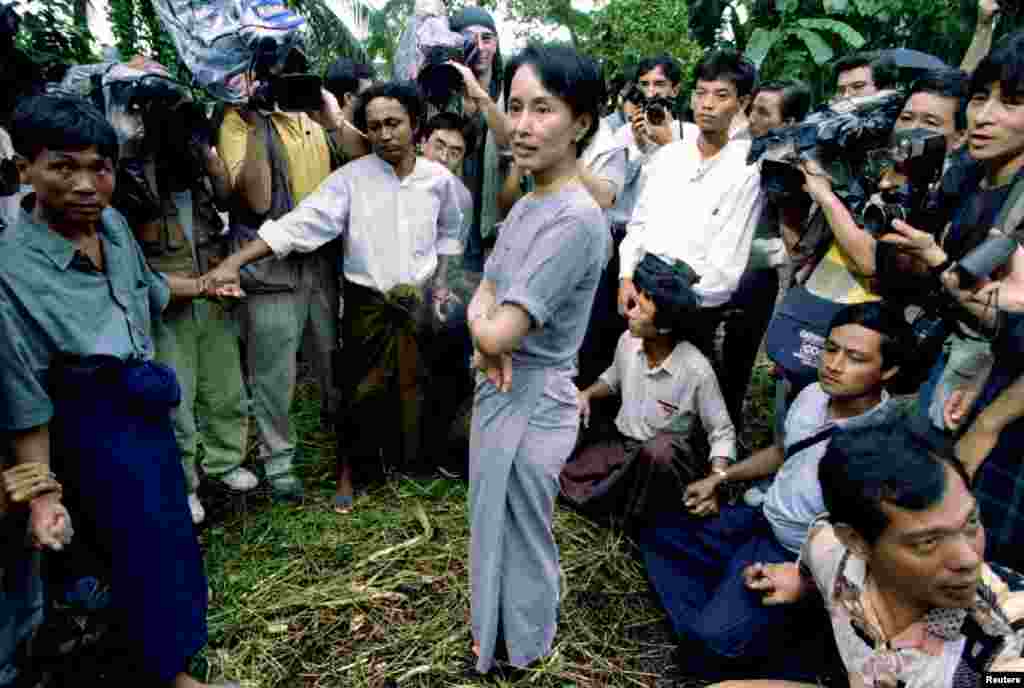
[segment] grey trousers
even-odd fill
[[[290,421],[289,413],[294,394],[297,370],[297,356],[307,327],[311,332],[310,352],[315,375],[320,385],[323,410],[332,416],[337,411],[338,397],[331,368],[332,354],[338,345],[339,281],[335,259],[336,247],[329,245],[311,254],[294,255],[282,260],[272,260],[261,266],[268,283],[291,283],[295,289],[286,292],[248,295],[242,313],[242,329],[246,350],[246,371],[251,400],[251,407],[260,442],[260,455],[268,480],[291,473],[295,452],[295,434]]]

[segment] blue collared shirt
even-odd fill
[[[153,355],[152,325],[169,301],[170,291],[164,278],[150,269],[122,214],[109,208],[103,212],[99,234],[104,256],[104,271],[100,271],[71,242],[22,210],[14,223],[0,235],[0,371],[0,430],[24,430],[48,423],[54,411],[46,388],[46,376],[52,360],[58,354],[86,355],[106,354],[124,358],[150,359]]]
[[[787,458],[775,476],[765,495],[763,510],[779,543],[795,554],[800,552],[811,525],[825,511],[824,500],[818,476],[818,466],[828,446],[828,439],[806,447]],[[787,450],[800,442],[813,437],[831,427],[844,431],[890,421],[900,413],[900,407],[892,402],[889,394],[883,390],[881,402],[858,416],[842,419],[832,419],[828,410],[830,398],[822,389],[819,382],[808,386],[796,397],[786,417],[784,436],[784,444]]]

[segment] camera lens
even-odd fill
[[[652,104],[644,111],[649,122],[654,125],[659,126],[664,123],[666,116],[665,108],[659,104]]]
[[[902,206],[894,204],[878,203],[869,203],[863,210],[863,228],[873,236],[877,236],[887,233],[891,228],[893,221],[897,219],[907,221],[907,212]]]

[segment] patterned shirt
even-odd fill
[[[970,608],[935,608],[887,642],[871,605],[865,598],[867,571],[865,562],[844,547],[835,535],[831,525],[821,521],[813,526],[801,555],[802,572],[813,577],[830,617],[836,642],[853,688],[964,688],[982,685],[982,672],[1024,670],[1024,633],[1010,626],[1022,616],[1024,593],[1013,592],[987,565],[983,565],[982,578],[974,605]]]

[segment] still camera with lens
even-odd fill
[[[663,126],[673,109],[673,105],[671,100],[662,96],[647,97],[638,86],[634,85],[627,93],[625,99],[643,112],[647,121],[654,126]]]

